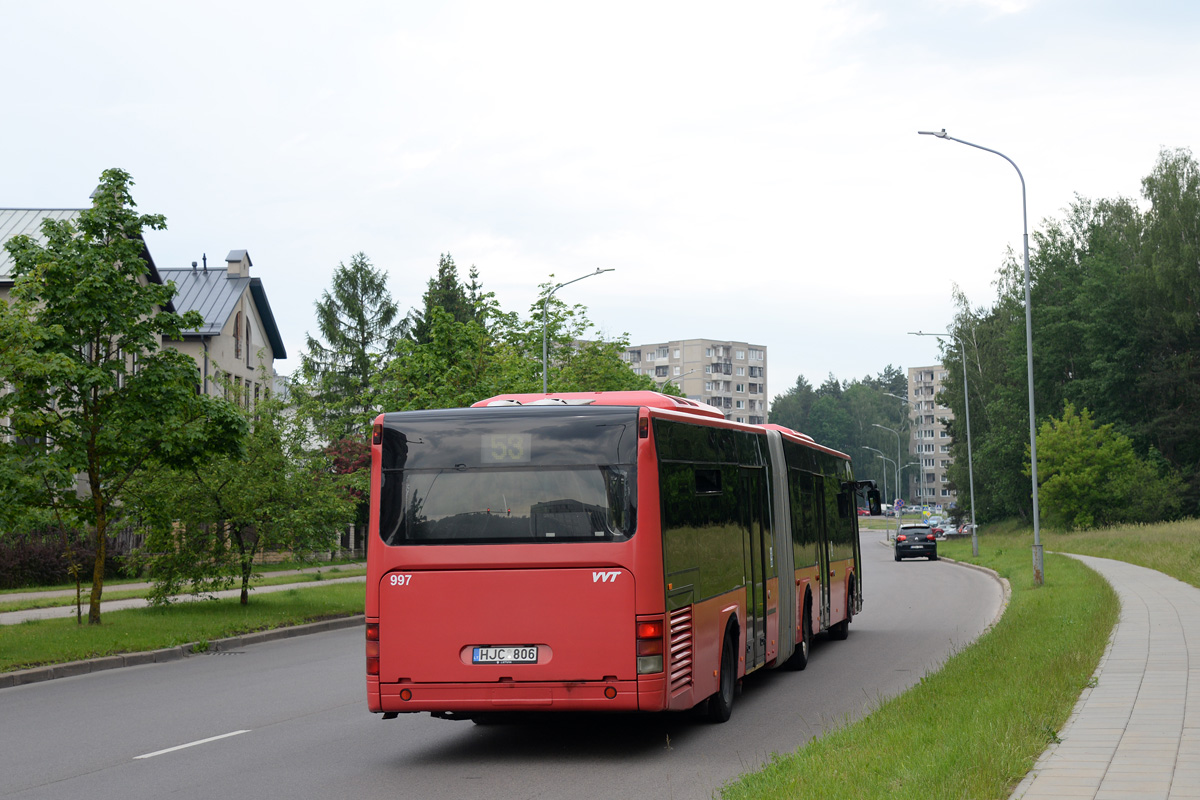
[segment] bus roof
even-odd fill
[[[686,398],[668,395],[646,390],[630,391],[568,392],[502,394],[476,402],[471,407],[554,406],[581,406],[588,405],[644,407],[687,413],[710,419],[725,420],[724,414],[714,407]],[[849,460],[849,456],[837,450],[820,444],[808,435],[787,427],[772,423],[757,425],[739,425],[744,428],[755,428],[778,431],[786,438],[791,438],[801,444]]]
[[[558,405],[564,406],[591,405],[645,407],[682,411],[710,418],[724,419],[722,412],[710,406],[686,398],[667,395],[647,390],[632,391],[531,393],[525,394],[503,394],[474,403],[472,407],[531,405],[541,406]]]

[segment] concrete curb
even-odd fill
[[[256,644],[363,625],[365,618],[362,614],[352,616],[249,633],[208,642],[206,648],[198,649],[200,643],[192,643],[156,650],[122,654],[38,667],[0,674],[0,689],[41,682],[54,679],[77,676],[116,668],[177,661],[192,655],[201,655],[207,652],[225,652]]]

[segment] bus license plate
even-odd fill
[[[507,664],[538,663],[538,647],[533,645],[524,646],[473,647],[473,664]]]

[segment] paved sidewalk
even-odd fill
[[[1013,800],[1043,800],[1047,798],[1091,798],[1098,800],[1200,798],[1200,590],[1156,571],[1118,561],[1086,556],[1074,556],[1105,577],[1120,597],[1120,618],[1096,674],[1096,687],[1085,690],[1060,735],[1061,743],[1050,747],[1011,796]],[[1196,662],[1191,661],[1191,649],[1196,650]]]

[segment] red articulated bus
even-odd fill
[[[366,607],[367,707],[389,719],[403,712],[430,712],[437,717],[481,719],[516,711],[665,711],[703,706],[711,720],[729,719],[737,680],[761,668],[805,668],[814,631],[842,639],[863,601],[855,494],[867,488],[868,501],[879,507],[874,484],[854,482],[848,457],[788,428],[727,422],[716,409],[681,398],[639,391],[498,396],[468,408],[382,414],[374,423]]]

